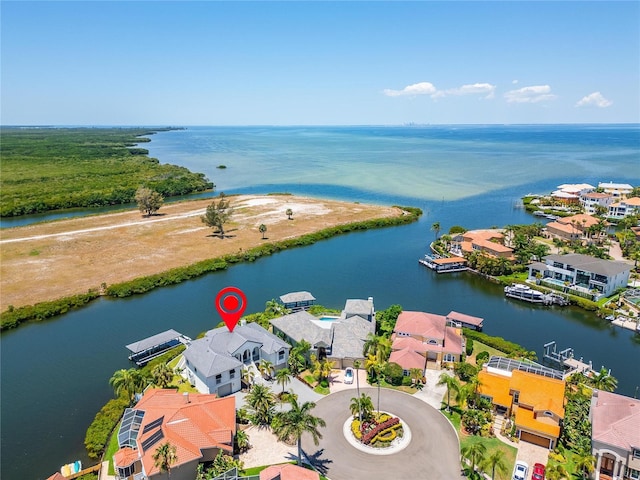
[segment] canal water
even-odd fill
[[[29,324],[1,335],[2,375],[1,379],[2,479],[44,479],[65,463],[81,458],[87,464],[83,443],[85,431],[97,411],[113,394],[107,382],[115,370],[130,367],[124,345],[170,328],[193,337],[221,322],[214,308],[214,295],[223,287],[233,285],[246,291],[249,312],[262,310],[266,301],[293,290],[309,290],[324,306],[341,309],[346,299],[373,297],[377,310],[399,303],[406,310],[419,310],[441,314],[454,310],[485,318],[485,332],[519,343],[541,355],[543,343],[556,339],[560,348],[573,347],[577,356],[593,361],[595,367],[606,366],[619,381],[618,392],[633,396],[640,385],[640,343],[632,332],[611,327],[590,313],[574,308],[540,307],[505,299],[501,288],[469,273],[437,275],[417,263],[435,234],[430,228],[433,222],[440,222],[444,233],[454,224],[474,228],[531,222],[535,219],[515,206],[522,193],[548,191],[560,183],[583,180],[557,172],[554,178],[540,178],[514,187],[498,188],[463,198],[441,199],[325,184],[279,183],[277,191],[420,207],[426,212],[419,222],[406,226],[348,234],[304,248],[288,250],[249,264],[242,264],[183,284],[120,300],[101,299],[84,308],[46,322]],[[247,190],[261,190],[258,184],[246,186]],[[640,174],[628,179],[639,184]]]

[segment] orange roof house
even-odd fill
[[[195,478],[197,463],[213,460],[220,450],[232,453],[236,426],[235,409],[235,397],[218,398],[214,395],[205,394],[179,393],[175,390],[149,389],[134,408],[126,410],[118,434],[119,449],[114,455],[114,464],[117,471],[117,478],[130,480],[141,474],[151,478],[161,474],[152,457],[161,444],[168,442],[176,448],[177,462],[171,467],[173,471],[179,471],[182,478]]]
[[[460,329],[448,325],[447,317],[429,313],[413,311],[402,311],[398,317],[392,337],[392,352],[390,360],[400,365],[406,373],[412,368],[424,368],[427,360],[435,361],[438,366],[443,362],[454,362],[460,360],[463,348]],[[422,366],[417,366],[420,361],[417,355],[423,357]]]
[[[265,469],[260,472],[260,480],[319,480],[319,475],[317,472],[292,464],[284,464],[282,465],[273,465]]]
[[[496,257],[503,257],[513,259],[513,249],[504,245],[504,234],[497,230],[488,229],[490,230],[480,230],[468,231],[456,237],[459,242],[460,249],[464,253],[471,253],[475,251],[483,252]]]
[[[503,412],[508,416],[514,415],[518,438],[550,449],[554,448],[560,435],[560,424],[564,416],[564,401],[565,381],[515,369],[511,371],[484,368],[478,375],[480,383],[479,390],[481,395],[491,400],[496,409]]]

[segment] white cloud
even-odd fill
[[[594,92],[586,96],[576,103],[575,107],[594,107],[605,108],[610,106],[614,103],[607,99],[599,92]]]
[[[445,91],[446,94],[455,95],[460,95],[481,94],[485,95],[485,98],[493,98],[496,86],[488,83],[476,83],[474,84],[470,84],[464,85],[460,88],[450,89]]]
[[[509,103],[535,103],[555,99],[557,95],[551,94],[551,87],[548,85],[543,85],[539,86],[531,86],[509,91],[504,94],[504,96]]]
[[[515,78],[512,82],[513,85],[514,83],[514,85],[519,83],[520,82],[516,79]]]
[[[384,89],[383,93],[387,96],[395,97],[400,96],[430,95],[434,95],[437,91],[434,85],[429,82],[421,82],[407,86],[401,90]]]
[[[477,83],[464,85],[458,88],[443,90],[438,90],[431,82],[422,82],[410,85],[400,90],[385,89],[383,92],[386,96],[393,96],[391,97],[402,96],[429,95],[434,99],[444,97],[450,95],[469,95],[476,94],[485,95],[485,98],[493,98],[496,86],[488,83]]]

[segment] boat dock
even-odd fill
[[[515,284],[509,285],[504,287],[504,292],[506,297],[512,298],[536,304],[565,306],[569,304],[569,301],[564,297],[556,293],[546,293],[533,289],[527,285],[513,283]]]
[[[468,270],[466,258],[460,257],[443,257],[436,254],[426,254],[423,259],[419,259],[419,263],[433,270],[437,273],[443,273],[458,272]]]
[[[551,361],[561,366],[565,369],[564,376],[565,380],[569,376],[575,373],[580,373],[587,374],[593,371],[593,367],[592,362],[586,363],[582,357],[578,360],[574,358],[574,350],[571,348],[567,348],[558,352],[556,348],[557,346],[555,341],[551,341],[551,342],[544,344],[544,351],[543,358]]]
[[[182,344],[187,345],[191,342],[191,339],[172,329],[166,331],[138,341],[128,345],[126,347],[131,353],[129,360],[135,362],[137,366],[143,366],[151,360]]]

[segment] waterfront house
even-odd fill
[[[344,309],[339,316],[326,316],[318,318],[305,311],[301,311],[270,320],[274,332],[293,345],[297,345],[302,340],[309,342],[312,348],[311,352],[321,359],[326,358],[334,363],[335,368],[344,368],[352,366],[355,360],[363,360],[363,349],[367,336],[371,333],[375,333],[375,311],[373,298],[369,296],[368,300],[354,299],[346,300]]]
[[[236,430],[235,397],[218,398],[209,394],[180,393],[174,390],[148,389],[135,407],[126,409],[117,435],[119,448],[113,457],[117,480],[136,480],[144,478],[155,479],[166,478],[166,473],[159,470],[155,463],[153,456],[159,446],[167,442],[176,449],[176,462],[171,465],[171,478],[177,480],[191,480],[195,478],[198,463],[213,461],[220,451],[229,454],[233,454],[233,442]]]
[[[614,219],[621,219],[628,216],[640,214],[640,197],[631,197],[612,204],[609,208],[608,213],[608,217]]]
[[[498,368],[487,365],[477,374],[480,384],[478,390],[481,396],[491,401],[496,411],[508,418],[512,416],[516,427],[516,435],[520,440],[542,446],[551,450],[556,446],[560,433],[561,422],[564,417],[564,396],[565,384],[564,380],[548,377],[540,374],[518,369]]]
[[[616,183],[610,182],[602,182],[598,184],[598,189],[606,193],[610,194],[617,199],[624,199],[633,192],[633,186],[629,184]]]
[[[584,183],[582,184],[563,184],[558,186],[550,195],[553,200],[566,204],[578,204],[581,196],[592,191],[596,188],[589,184]]]
[[[259,480],[319,480],[319,474],[312,470],[292,464],[283,464],[281,465],[273,465],[261,471],[259,475]]]
[[[595,215],[597,212],[597,207],[600,207],[608,211],[611,204],[613,203],[614,199],[613,195],[608,193],[596,192],[589,192],[580,195],[580,203],[583,207],[585,213],[589,215]]]
[[[430,360],[438,369],[445,362],[457,362],[461,359],[463,348],[463,341],[460,329],[450,326],[445,316],[422,312],[412,311],[402,311],[398,317],[392,336],[392,355],[389,360],[398,363],[407,373],[410,368],[416,368],[418,358],[410,352],[420,355],[425,358],[425,366]]]
[[[571,241],[579,239],[586,236],[588,229],[598,224],[600,220],[588,214],[578,214],[570,216],[558,218],[557,220],[549,223],[544,227],[549,236],[554,236],[562,239]]]
[[[287,366],[290,345],[266,330],[256,323],[238,324],[231,333],[226,326],[210,330],[202,338],[192,341],[184,353],[183,358],[178,366],[183,369],[183,376],[194,385],[199,392],[216,394],[221,397],[241,390],[241,370],[243,366],[247,366],[265,360],[270,362],[276,371]]]
[[[592,424],[592,454],[596,457],[595,479],[610,478],[640,480],[640,400],[608,392],[595,390],[592,397],[590,412],[590,420]]]
[[[281,302],[285,308],[293,312],[304,310],[308,310],[311,306],[315,305],[316,299],[310,292],[304,291],[294,292],[288,293],[279,297]]]
[[[620,261],[605,260],[581,254],[568,254],[564,255],[554,254],[544,257],[544,262],[535,262],[529,265],[529,280],[533,281],[538,280],[543,284],[553,288],[566,291],[580,296],[593,298],[595,300],[610,296],[619,288],[626,287],[629,280],[631,265]]]
[[[467,328],[479,331],[482,331],[484,318],[477,317],[453,311],[451,311],[446,317],[449,325],[454,327],[461,328]]]
[[[495,257],[502,257],[514,260],[513,249],[504,245],[504,235],[501,231],[493,229],[486,229],[484,230],[476,230],[470,231],[457,235],[452,239],[453,243],[453,251],[459,254],[468,254],[474,252],[482,252]]]

